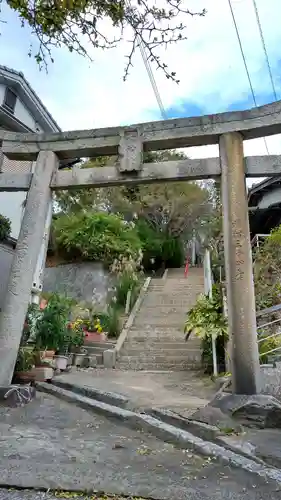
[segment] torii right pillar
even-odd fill
[[[243,136],[239,133],[234,132],[224,134],[220,137],[219,144],[220,152],[223,220],[225,264],[227,287],[228,319],[229,325],[230,347],[233,393],[238,394],[254,395],[260,391],[260,371],[256,324],[255,295],[254,290],[252,257],[249,224],[243,148]]]

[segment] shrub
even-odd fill
[[[14,371],[17,372],[25,372],[31,370],[32,368],[35,364],[35,354],[34,350],[28,347],[20,346],[18,353]]]
[[[6,240],[10,235],[11,231],[11,223],[10,219],[0,214],[0,241]]]
[[[140,280],[142,272],[142,252],[140,251],[138,255],[137,259],[129,258],[116,259],[111,267],[111,271],[115,274],[117,278],[117,282],[115,294],[115,301],[117,306],[126,307],[127,295],[130,290],[131,292],[131,298],[130,305],[132,306],[137,295],[140,287]]]
[[[139,219],[136,223],[136,227],[139,237],[141,241],[143,256],[143,265],[146,270],[161,268],[163,258],[162,253],[163,237],[162,233],[156,231],[147,221],[143,219]]]
[[[69,333],[67,328],[71,310],[72,300],[54,293],[50,298],[47,305],[36,323],[36,339],[35,339],[37,347],[43,349],[53,349],[56,351],[60,351],[69,340]]]
[[[120,315],[119,311],[117,307],[113,305],[110,305],[108,309],[107,319],[106,324],[106,329],[109,338],[118,338],[119,335],[121,330],[120,319]]]
[[[112,264],[114,260],[122,256],[131,256],[136,257],[141,247],[140,239],[134,227],[123,220],[121,216],[101,212],[87,213],[80,212],[69,216],[65,215],[58,217],[54,223],[54,233],[57,249],[65,256],[71,259],[80,259],[94,261],[100,261],[108,265]]]
[[[213,285],[212,292],[212,299],[204,295],[200,295],[194,307],[189,310],[185,326],[186,341],[192,332],[201,339],[202,351],[202,363],[208,371],[212,365],[212,337],[216,340],[217,355],[218,363],[224,367],[224,347],[228,337],[227,325],[227,321],[223,314],[223,302],[221,290],[218,285]]]
[[[158,269],[164,266],[167,267],[181,267],[184,262],[184,251],[182,241],[181,239],[170,235],[165,232],[157,230],[149,222],[144,219],[139,219],[136,223],[136,228],[142,245],[143,257],[143,265],[146,270],[154,269]]]
[[[184,251],[183,244],[180,238],[176,238],[174,237],[168,236],[163,242],[162,248],[163,258],[166,268],[180,268],[184,264],[185,256]]]
[[[280,354],[280,351],[274,351],[268,354],[267,355],[268,352],[277,348],[281,348],[281,336],[271,337],[272,338],[267,338],[271,333],[271,331],[267,331],[267,333],[262,333],[264,334],[259,335],[259,340],[261,340],[259,343],[259,349],[260,359],[263,364],[268,363],[269,361],[268,357],[273,355],[276,354]],[[266,340],[262,340],[264,338]]]

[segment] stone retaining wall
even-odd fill
[[[52,292],[65,293],[69,296],[81,301],[85,301],[94,303],[101,309],[105,308],[108,299],[108,295],[112,293],[113,280],[107,271],[103,267],[102,263],[83,262],[85,263],[74,263],[59,265],[55,267],[45,267],[44,278],[43,291],[48,292]]]

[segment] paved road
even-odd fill
[[[23,408],[12,409],[0,408],[0,483],[19,487],[57,490],[104,491],[109,494],[113,494],[146,498],[189,500],[260,500],[270,496],[272,500],[280,500],[281,492],[274,483],[267,484],[250,474],[218,464],[207,458],[200,457],[188,450],[180,450],[145,433],[132,430],[49,396],[39,393],[36,400]],[[57,496],[37,492],[0,490],[0,500],[54,500]]]
[[[185,371],[179,372],[127,371],[121,370],[88,369],[76,371],[58,376],[57,380],[68,382],[82,386],[87,386],[106,391],[118,393],[129,398],[129,408],[137,410],[144,410],[153,406],[155,408],[164,408],[172,410],[184,416],[188,416],[201,407],[206,405],[214,396],[216,391],[215,386],[209,377],[203,377],[201,373],[192,371],[188,372],[188,377]]]

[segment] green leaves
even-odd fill
[[[91,46],[95,48],[109,49],[115,47],[122,41],[129,30],[129,45],[124,74],[125,81],[133,64],[133,57],[138,46],[142,44],[149,60],[169,78],[178,83],[175,71],[170,71],[165,63],[157,53],[157,49],[187,38],[187,23],[180,22],[178,18],[205,15],[205,11],[192,12],[187,9],[185,0],[163,0],[160,7],[155,3],[148,0],[144,0],[133,3],[122,0],[53,0],[46,1],[37,0],[7,0],[8,6],[18,14],[22,26],[29,25],[36,44],[35,60],[39,66],[47,68],[48,61],[52,59],[52,52],[54,48],[64,46],[71,52],[75,52],[90,59]],[[33,45],[31,50],[28,55],[33,52]]]
[[[112,264],[114,260],[120,258],[120,256],[131,256],[137,258],[138,253],[141,248],[141,244],[136,231],[132,225],[125,222],[121,216],[101,212],[91,213],[80,212],[69,216],[65,215],[58,217],[54,224],[54,234],[58,251],[70,260],[77,259],[103,262],[107,265]]]
[[[262,245],[257,248],[253,255],[254,265],[254,275],[256,299],[257,310],[261,310],[268,307],[281,303],[281,225],[271,232],[270,236],[266,238]]]
[[[223,314],[223,307],[221,291],[218,285],[213,285],[213,296],[210,298],[204,295],[200,295],[194,307],[189,311],[185,325],[184,331],[186,334],[193,333],[198,337],[203,340],[207,338],[212,338],[216,339],[221,336],[227,336],[227,322]]]
[[[0,241],[2,241],[8,238],[11,232],[11,223],[10,219],[0,214]]]
[[[67,326],[69,319],[71,309],[72,299],[67,298],[54,293],[50,297],[46,308],[42,312],[36,323],[36,345],[41,348],[46,349],[50,349],[61,350],[67,339]]]

